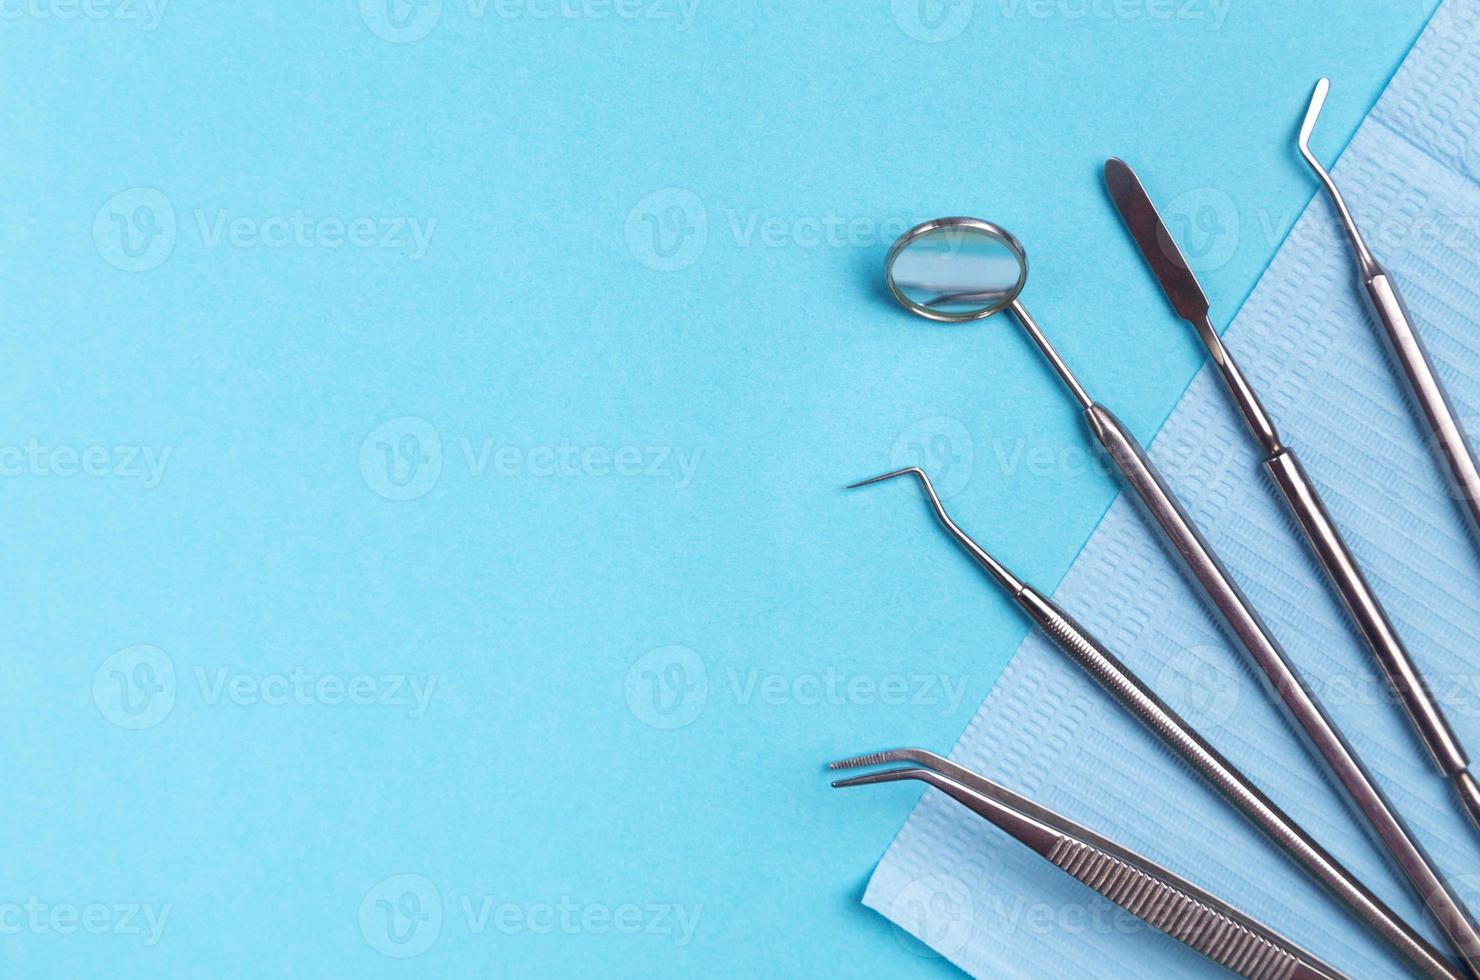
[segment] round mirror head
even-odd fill
[[[886,261],[886,278],[891,294],[905,308],[921,316],[942,322],[963,322],[987,317],[1014,302],[1026,282],[1027,264],[1024,249],[1010,233],[990,223],[976,219],[957,217],[928,221],[906,232],[893,244]]]

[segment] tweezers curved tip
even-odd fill
[[[867,767],[905,761],[909,761],[926,766],[933,766],[939,761],[945,761],[935,754],[916,748],[896,748],[852,757],[829,763],[827,768],[832,771]]]
[[[909,780],[918,780],[930,783],[941,776],[933,771],[919,768],[899,768],[877,771],[831,782],[832,788],[841,788]]]

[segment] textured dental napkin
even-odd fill
[[[1480,559],[1412,418],[1355,289],[1350,253],[1325,199],[1319,196],[1302,216],[1224,337],[1291,443],[1296,447],[1464,743],[1480,746]],[[1030,633],[952,753],[952,758],[1140,851],[1215,892],[1354,977],[1406,977],[1398,960],[1347,917],[1040,636]],[[1216,377],[1204,368],[1152,444],[1151,454],[1280,641],[1472,911],[1480,912],[1480,848],[1274,496]],[[1373,249],[1396,278],[1471,436],[1480,427],[1480,0],[1447,0],[1333,171]],[[1124,494],[1106,514],[1056,592],[1056,598],[1373,889],[1443,949],[1441,938],[1333,791]],[[928,791],[873,874],[864,901],[975,977],[1223,976],[1220,970],[1064,877],[940,794]],[[1292,126],[1308,92],[1289,91]],[[1251,207],[1241,226],[1252,234],[1261,224]]]

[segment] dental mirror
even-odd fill
[[[940,322],[964,322],[985,318],[1013,304],[1025,284],[1027,272],[1026,255],[1021,245],[1007,230],[975,218],[954,217],[930,220],[909,230],[893,244],[886,260],[886,280],[891,293],[900,304],[917,315]]]
[[[1028,276],[1025,250],[1015,237],[997,225],[971,217],[937,218],[918,225],[903,234],[891,248],[886,261],[886,282],[894,298],[910,312],[934,321],[957,323],[985,318],[1004,309],[1019,323],[1082,408],[1089,409],[1094,404],[1018,299]]]

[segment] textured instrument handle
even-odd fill
[[[1322,885],[1356,917],[1409,961],[1423,976],[1456,980],[1462,976],[1444,956],[1371,891],[1204,738],[1052,600],[1028,586],[1016,598],[1020,606],[1052,642],[1217,791],[1242,816],[1261,831],[1315,881]]]
[[[1171,885],[1154,878],[1134,866],[1096,848],[1063,836],[1046,856],[1051,863],[1122,908],[1199,953],[1250,980],[1290,980],[1302,963],[1294,953],[1264,938],[1216,908]]]

